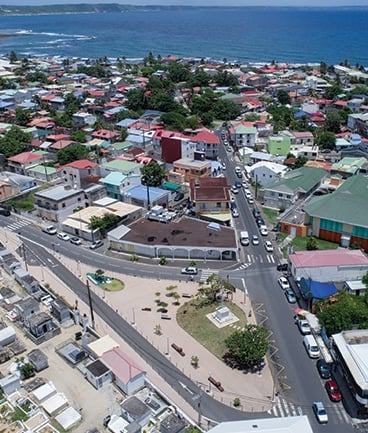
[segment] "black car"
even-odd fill
[[[0,215],[6,216],[10,216],[11,214],[10,210],[7,208],[0,208]]]
[[[242,187],[242,186],[241,182],[236,181],[234,184],[234,185],[237,189],[241,189]]]
[[[256,219],[260,217],[261,215],[261,213],[259,209],[255,207],[253,210],[253,215]]]
[[[329,364],[323,359],[319,359],[316,364],[316,366],[320,375],[322,379],[330,379],[331,377],[331,369]]]
[[[277,271],[286,272],[288,269],[288,264],[286,263],[282,263],[284,264],[278,264],[277,267]]]
[[[259,217],[256,219],[256,222],[258,226],[259,227],[263,225],[265,225],[265,220],[264,222],[263,218]]]
[[[180,192],[179,192],[175,195],[174,200],[175,201],[179,201],[183,199],[184,197],[184,193]]]

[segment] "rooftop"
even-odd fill
[[[297,268],[320,267],[328,267],[333,266],[337,267],[350,266],[364,266],[368,268],[368,259],[362,251],[358,250],[350,250],[342,248],[338,248],[333,250],[301,251],[293,252],[295,253],[289,255],[289,259],[292,265]]]

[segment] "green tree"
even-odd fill
[[[279,91],[278,89],[277,95],[278,101],[283,105],[287,105],[291,103],[291,99],[290,96],[286,90],[280,89]]]
[[[313,237],[309,237],[307,242],[306,245],[306,249],[309,250],[318,250],[318,245],[317,240]]]
[[[327,113],[326,118],[325,126],[326,130],[332,132],[337,133],[341,132],[340,131],[342,120],[340,114],[336,111],[331,111]]]
[[[339,95],[343,93],[343,89],[338,84],[334,84],[330,87],[327,87],[324,93],[324,98],[333,100]]]
[[[58,162],[62,165],[64,165],[77,160],[85,159],[87,158],[89,153],[87,147],[81,144],[75,144],[67,147],[58,151],[57,154]]]
[[[236,331],[227,338],[225,342],[229,355],[239,366],[246,367],[250,367],[255,365],[264,358],[269,346],[267,335],[267,329],[262,326],[250,324],[247,324],[244,330],[240,331]]]
[[[31,110],[19,108],[16,108],[15,113],[15,123],[18,125],[23,126],[25,127],[31,119]]]
[[[0,153],[4,154],[5,157],[8,158],[24,151],[25,151],[32,138],[31,134],[25,132],[17,126],[12,126],[4,135],[3,137],[0,137]]]
[[[191,364],[194,368],[198,368],[199,366],[199,357],[196,355],[192,355],[191,358]]]
[[[328,149],[332,150],[335,148],[336,138],[335,134],[333,132],[327,131],[322,131],[317,135],[316,140],[316,142],[318,146],[322,149]]]
[[[235,293],[235,288],[227,279],[223,279],[220,275],[216,274],[211,274],[207,279],[205,283],[198,291],[198,297],[205,297],[211,302],[215,302],[218,296],[228,292]]]
[[[234,119],[238,116],[240,115],[241,111],[239,106],[232,101],[230,100],[219,99],[214,105],[213,110],[215,117],[215,118],[227,121],[230,120]]]
[[[190,76],[190,72],[189,67],[187,64],[178,63],[180,62],[176,61],[175,62],[171,62],[168,67],[168,78],[172,81],[176,83],[183,82],[188,80]]]
[[[72,132],[70,137],[72,141],[74,141],[77,143],[86,143],[87,141],[86,134],[84,131],[78,130]]]
[[[150,186],[160,186],[166,174],[162,166],[155,161],[151,161],[150,163],[145,165],[141,168],[142,180],[142,184]]]
[[[303,166],[308,162],[308,158],[307,157],[303,155],[299,155],[296,159],[295,164],[295,168],[299,168]]]

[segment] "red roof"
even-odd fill
[[[75,142],[71,140],[59,140],[55,142],[49,147],[56,150],[58,150],[63,149],[69,146]]]
[[[339,100],[337,102],[336,100],[334,104],[335,106],[339,106],[343,107],[347,106],[347,101]]]
[[[143,371],[140,367],[118,348],[114,348],[104,353],[101,358],[104,363],[110,368],[114,375],[118,377],[122,382],[126,384],[132,379],[142,373]]]
[[[200,132],[190,139],[195,142],[201,142],[210,143],[219,144],[219,140],[218,136],[214,134],[207,130],[201,130]]]
[[[43,156],[39,154],[35,154],[34,152],[30,151],[28,152],[24,152],[14,156],[8,158],[9,161],[16,162],[20,164],[26,164],[35,161],[42,160]]]
[[[97,138],[106,139],[110,139],[118,136],[119,134],[119,133],[112,131],[104,129],[99,129],[101,130],[94,131],[92,134],[93,137]]]
[[[55,141],[70,139],[70,135],[66,134],[51,134],[47,136],[47,140],[57,142]]]
[[[326,267],[331,266],[335,267],[342,266],[364,266],[368,267],[368,258],[359,250],[336,249],[332,250],[308,251],[297,251],[289,256],[289,259],[293,266],[297,268],[316,267]]]
[[[84,169],[95,168],[97,165],[97,163],[90,161],[86,159],[82,159],[84,160],[77,160],[65,165],[65,167],[71,167],[77,169]]]

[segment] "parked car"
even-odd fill
[[[239,192],[239,191],[235,186],[234,184],[231,188],[231,192],[234,194],[238,194]]]
[[[241,182],[237,181],[234,183],[234,185],[237,189],[241,189],[242,187],[242,186]]]
[[[78,237],[71,237],[70,240],[71,243],[75,245],[81,245],[82,242],[81,241]]]
[[[247,197],[247,200],[249,204],[254,204],[254,200],[253,196],[249,196],[251,197]]]
[[[241,167],[237,166],[235,168],[235,173],[236,173],[240,172],[241,174],[242,170]]]
[[[243,176],[241,172],[237,172],[236,174],[239,179],[241,179]]]
[[[197,267],[188,266],[190,267],[181,268],[181,274],[193,275],[197,275],[198,274],[198,270]]]
[[[255,245],[259,245],[259,239],[257,235],[252,235],[252,244]]]
[[[270,241],[266,241],[264,244],[264,246],[267,252],[273,252],[273,247],[271,242]]]
[[[263,225],[265,225],[265,221],[262,219],[264,218],[258,217],[256,219],[257,226],[260,227]]]
[[[268,230],[266,226],[264,225],[262,225],[259,227],[260,233],[263,236],[267,236],[268,234]]]
[[[68,241],[70,240],[70,236],[65,233],[61,232],[57,233],[57,238],[62,240],[64,241]]]
[[[331,401],[336,402],[340,402],[342,398],[341,392],[338,385],[335,380],[331,379],[329,380],[327,380],[325,384],[325,388]]]
[[[6,216],[10,216],[11,214],[10,210],[7,208],[5,208],[1,207],[0,210],[0,215]]]
[[[239,213],[237,207],[233,207],[231,211],[233,217],[235,218],[239,217]]]
[[[55,226],[51,225],[46,225],[48,226],[42,226],[42,230],[45,234],[46,233],[50,235],[54,235],[57,234],[57,230]]]
[[[312,407],[316,417],[319,423],[327,423],[328,421],[328,416],[324,406],[322,402],[314,402]]]
[[[330,379],[331,377],[331,370],[329,364],[323,359],[319,359],[316,364],[316,366],[321,378],[324,379]]]
[[[97,240],[93,242],[92,242],[89,247],[91,249],[96,249],[102,246],[103,245],[103,241],[101,240]]]
[[[179,201],[183,199],[184,197],[184,193],[180,192],[179,192],[175,195],[174,200],[175,201]]]
[[[301,333],[301,334],[306,335],[311,334],[311,329],[309,323],[306,319],[300,319],[296,321],[299,329]]]
[[[221,164],[222,170],[226,170],[226,164],[224,163]]]
[[[286,277],[283,277],[283,276],[278,279],[278,283],[282,289],[282,290],[286,290],[291,288],[289,282]]]
[[[282,263],[284,264],[278,264],[277,267],[277,271],[286,272],[288,269],[288,264],[286,263]]]
[[[285,296],[288,302],[293,304],[297,302],[297,301],[295,293],[292,289],[288,289],[284,291],[285,295]]]

